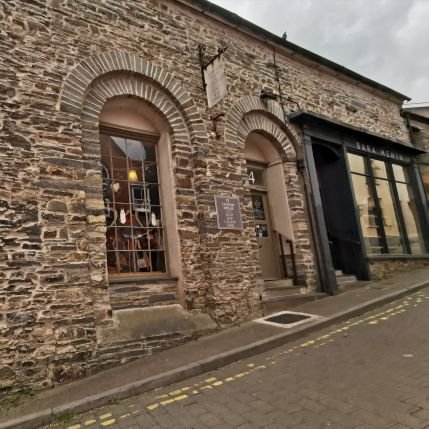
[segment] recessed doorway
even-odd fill
[[[250,134],[246,140],[245,152],[249,187],[253,214],[255,233],[258,248],[259,264],[264,280],[278,280],[288,277],[286,266],[293,256],[290,251],[285,254],[293,240],[293,236],[286,191],[283,161],[277,148],[267,137],[255,132]]]

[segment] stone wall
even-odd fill
[[[408,271],[412,272],[412,270],[429,266],[429,258],[412,258],[414,259],[406,258],[401,259],[399,258],[394,259],[384,259],[376,260],[374,259],[370,260],[369,264],[371,276],[374,280],[381,280],[389,277],[395,273],[400,272]]]
[[[408,108],[404,111],[406,116],[409,112],[420,116],[410,116],[410,126],[415,127],[413,133],[413,140],[416,147],[427,152],[419,156],[418,161],[424,184],[428,201],[429,199],[429,107],[422,107],[418,108]]]
[[[300,282],[312,288],[316,285],[315,266],[302,177],[296,170],[296,158],[299,153],[300,135],[291,125],[281,123],[278,105],[260,105],[258,96],[262,88],[277,90],[275,63],[278,67],[281,85],[288,111],[301,107],[365,129],[407,142],[407,131],[399,114],[399,102],[309,62],[300,60],[279,49],[275,56],[272,47],[252,37],[174,2],[125,0],[121,1],[53,0],[0,0],[0,389],[6,390],[13,386],[47,386],[84,375],[99,367],[109,351],[97,342],[97,328],[111,323],[112,304],[106,277],[103,210],[101,194],[97,116],[103,100],[118,94],[140,97],[164,117],[171,127],[177,208],[183,275],[178,301],[192,295],[195,310],[208,313],[221,325],[237,323],[260,314],[259,293],[262,282],[244,174],[245,165],[242,144],[231,138],[231,131],[251,114],[260,119],[254,130],[263,132],[279,142],[287,161],[284,168],[295,235]],[[215,107],[207,110],[196,48],[202,43],[207,45],[207,55],[215,54],[220,47],[229,47],[224,55],[229,95]],[[217,230],[213,195],[233,195],[241,198],[244,230],[227,232]],[[157,338],[140,342],[135,356],[141,356],[157,346]],[[160,347],[168,346],[167,335],[159,339]],[[215,125],[211,118],[221,113],[226,114]],[[160,295],[172,294],[168,284]],[[140,305],[154,305],[149,298]]]

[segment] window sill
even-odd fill
[[[413,254],[382,254],[378,255],[373,255],[367,256],[368,261],[375,260],[386,260],[393,259],[391,260],[410,259],[429,259],[429,254],[411,255]]]
[[[114,276],[110,276],[108,280],[109,281],[109,285],[113,285],[127,283],[141,283],[139,284],[146,283],[166,281],[177,281],[179,277],[173,277],[168,274],[161,273],[163,274],[134,275]]]

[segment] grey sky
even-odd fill
[[[429,102],[429,0],[211,0],[215,3],[280,36],[286,31],[288,36],[288,40],[407,95],[412,97],[412,102]]]

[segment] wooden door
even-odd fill
[[[255,224],[255,232],[258,242],[259,256],[263,278],[267,280],[270,279],[277,279],[281,278],[279,263],[279,259],[276,242],[276,238],[273,232],[268,202],[266,193],[252,191],[252,202]]]

